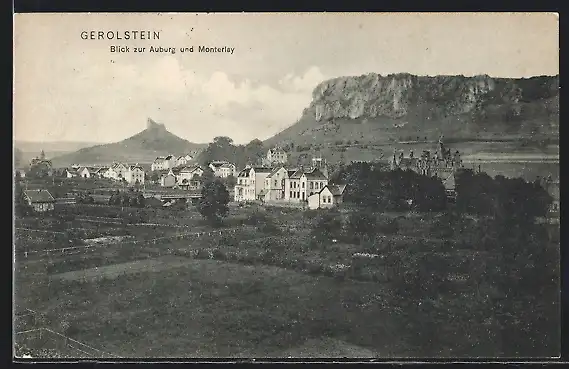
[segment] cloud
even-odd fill
[[[279,85],[283,87],[286,91],[305,92],[312,92],[317,85],[327,78],[323,75],[318,67],[312,66],[301,76],[295,76],[294,74],[290,73],[285,76],[279,81]]]
[[[302,75],[289,74],[274,83],[254,83],[247,79],[236,82],[223,71],[216,71],[210,74],[183,68],[175,56],[168,55],[155,59],[151,64],[91,64],[87,69],[74,71],[76,78],[68,78],[58,84],[50,81],[45,85],[51,90],[48,99],[36,109],[35,115],[59,124],[56,130],[60,139],[85,140],[84,134],[87,127],[91,135],[90,140],[106,142],[121,140],[143,129],[148,116],[165,124],[169,130],[180,136],[196,142],[209,142],[214,136],[225,135],[229,136],[239,143],[244,143],[254,138],[266,139],[294,123],[301,116],[303,109],[309,105],[313,88],[325,78],[317,67],[310,68]],[[37,136],[46,135],[54,123],[42,125],[46,132],[37,132]]]

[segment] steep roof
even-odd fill
[[[173,155],[169,155],[164,158],[166,160],[171,160],[173,157]]]
[[[221,163],[220,168],[226,168],[230,169],[234,167],[234,164],[227,162],[222,164]]]
[[[293,174],[289,176],[292,179],[300,179],[304,173],[304,171],[300,169],[297,169]]]
[[[252,168],[248,167],[246,168],[245,168],[239,172],[238,177],[245,178],[250,176],[250,172]]]
[[[51,194],[50,193],[50,192],[44,189],[41,189],[37,190],[25,190],[24,193],[27,198],[33,203],[37,203],[54,202],[55,200]]]
[[[284,167],[280,166],[281,167],[277,167],[273,169],[267,177],[267,178],[271,178],[274,175],[279,171],[282,169],[284,169]]]
[[[288,177],[290,177],[299,169],[287,169],[287,173]]]
[[[324,187],[329,189],[333,196],[340,196],[344,193],[346,186],[346,184],[341,184],[343,185],[328,185]],[[322,192],[322,191],[323,190],[319,191]]]
[[[308,180],[326,180],[327,178],[319,169],[315,169],[310,172],[306,172],[304,173]]]

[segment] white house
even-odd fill
[[[187,183],[196,177],[200,177],[202,176],[204,171],[201,167],[197,166],[186,166],[180,170],[178,177],[178,183],[182,183],[185,179]]]
[[[173,168],[177,166],[177,159],[174,155],[169,155],[165,157],[160,156],[155,159],[151,165],[151,171],[155,171],[166,170]]]
[[[176,167],[177,158],[173,155],[167,155],[164,160],[167,166],[168,167],[164,169],[170,169]]]
[[[343,198],[346,186],[345,184],[343,185],[327,185],[321,190],[317,193],[312,194],[308,198],[308,207],[311,209],[327,208],[331,208],[340,204],[343,203]]]
[[[117,172],[111,167],[110,167],[103,171],[102,176],[103,178],[112,179],[116,180],[116,179],[118,176]]]
[[[226,178],[230,176],[235,176],[236,169],[235,165],[226,161],[214,161],[209,164],[209,166],[212,170],[213,171],[215,176],[222,178]]]
[[[133,165],[135,166],[129,166],[127,172],[125,172],[125,177],[124,177],[127,182],[128,183],[132,185],[136,184],[140,184],[140,185],[144,184],[145,178],[145,172],[143,168],[142,167],[138,165]]]
[[[235,185],[234,196],[234,201],[253,201],[259,199],[264,193],[265,178],[272,172],[272,169],[263,167],[245,167],[237,176],[237,184]]]
[[[288,173],[287,169],[282,166],[274,169],[268,175],[265,180],[264,192],[264,201],[277,201],[285,199],[285,183],[288,178]]]
[[[73,170],[66,169],[65,174],[67,179],[68,178],[72,178],[77,177],[78,174],[77,171],[72,169]]]
[[[318,169],[313,169],[309,171],[299,170],[296,171],[285,180],[285,200],[292,202],[303,202],[308,200],[308,197],[318,192],[328,184],[328,178]]]
[[[168,169],[166,166],[167,164],[164,157],[157,157],[153,162],[151,165],[151,171],[158,171]]]
[[[126,177],[128,169],[129,168],[125,165],[121,163],[114,163],[110,168],[114,170],[109,173],[113,176],[111,178],[115,180],[121,180]]]
[[[188,163],[186,156],[179,156],[176,160],[176,165],[177,167],[184,166]]]
[[[265,162],[265,166],[266,165],[287,164],[288,156],[287,154],[283,149],[279,148],[272,148],[274,149],[269,149],[266,156],[263,161]]]
[[[84,178],[90,178],[91,176],[91,171],[86,167],[82,167],[76,171],[79,177]]]

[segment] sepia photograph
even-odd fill
[[[555,13],[31,13],[14,15],[13,182],[13,361],[155,359],[203,360],[240,359],[270,360],[464,358],[558,358],[561,351],[559,105],[559,16]]]

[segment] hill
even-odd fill
[[[396,145],[401,142],[412,143],[430,143],[442,136],[457,143],[475,142],[483,152],[482,142],[510,142],[512,147],[499,146],[508,151],[516,151],[519,145],[540,147],[549,143],[558,143],[559,121],[559,76],[543,76],[524,79],[494,78],[485,75],[473,77],[457,76],[416,76],[408,74],[396,74],[385,76],[372,73],[355,77],[340,77],[322,82],[314,89],[312,101],[295,124],[264,142],[268,146],[281,145],[290,147],[309,146],[313,149],[330,151],[332,146],[353,149]]]
[[[179,155],[203,149],[208,144],[198,144],[190,142],[175,135],[169,132],[163,124],[159,124],[149,118],[146,129],[133,136],[119,142],[83,148],[75,152],[55,157],[52,159],[54,166],[59,167],[74,164],[107,164],[117,161],[131,163],[150,163],[158,156],[165,156],[169,154],[174,154]]]

